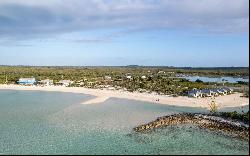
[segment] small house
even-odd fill
[[[19,83],[17,84],[24,85],[34,85],[36,82],[35,78],[20,78],[17,82]]]
[[[221,88],[217,90],[219,91],[221,95],[227,95],[227,91],[224,89]]]
[[[58,84],[66,87],[72,84],[73,82],[74,81],[66,80],[60,80]]]
[[[159,71],[158,74],[165,74],[167,72],[163,71]]]
[[[233,89],[231,88],[223,87],[225,88],[221,88],[223,89],[229,94],[233,93]]]
[[[201,90],[201,92],[202,96],[207,97],[211,97],[215,96],[216,92],[212,91],[214,90],[206,89],[205,89]]]
[[[127,79],[132,80],[133,79],[132,76],[126,76]]]
[[[197,98],[202,96],[200,95],[202,95],[200,90],[199,90],[193,89],[195,90],[188,91],[188,97],[192,97]]]
[[[86,85],[91,86],[95,84],[96,83],[92,81],[86,83],[88,84]]]
[[[105,78],[104,76],[105,80],[111,80],[113,78],[110,76],[105,76]]]
[[[53,85],[53,80],[47,79],[39,81],[38,80],[38,84],[42,85],[47,86]]]
[[[213,90],[218,94],[216,95],[224,95],[224,90],[216,89]]]
[[[218,89],[212,89],[213,93],[214,91],[214,96],[219,96],[221,94],[219,90],[218,92]]]
[[[115,87],[108,87],[107,90],[116,90]]]

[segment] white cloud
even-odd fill
[[[172,29],[197,30],[204,32],[221,33],[244,33],[248,32],[249,26],[249,0],[45,0],[41,1],[33,0],[0,0],[0,38],[27,38],[40,37],[57,34],[63,34],[72,32],[83,31],[91,29],[111,29],[116,28],[125,29],[159,29],[157,28]]]

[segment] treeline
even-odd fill
[[[182,73],[199,74],[199,72],[208,74],[211,73],[213,74],[218,73],[218,71],[213,71],[207,72],[203,71],[195,71],[180,69],[159,68],[153,67],[149,68],[129,67],[43,67],[21,66],[0,66],[0,83],[2,84],[7,82],[10,83],[15,83],[21,77],[33,77],[37,80],[52,79],[56,82],[63,79],[68,79],[77,82],[83,82],[83,86],[86,87],[97,88],[101,85],[108,85],[114,87],[118,87],[125,88],[129,91],[143,91],[156,92],[160,94],[171,94],[182,95],[186,94],[188,90],[195,88],[200,89],[216,87],[214,83],[190,82],[186,79],[176,78],[176,74]],[[232,75],[240,73],[243,75],[248,75],[246,71],[245,72],[236,70],[238,72],[227,71],[219,72],[221,74],[224,76],[231,72]],[[127,78],[128,74],[132,76],[132,80]],[[229,84],[227,85],[236,86],[240,84]],[[105,76],[112,77],[108,81]],[[79,84],[75,82],[74,86],[79,86]],[[142,78],[143,75],[146,78]]]

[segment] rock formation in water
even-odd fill
[[[157,118],[156,120],[147,124],[141,125],[137,127],[134,128],[134,131],[139,132],[144,132],[152,130],[158,128],[166,126],[181,124],[196,124],[200,127],[203,128],[207,128],[211,130],[215,130],[225,132],[234,136],[236,136],[248,141],[249,139],[249,125],[242,122],[225,119],[221,117],[202,114],[201,114],[182,113],[184,114],[175,114]]]

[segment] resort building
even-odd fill
[[[38,84],[45,86],[49,86],[53,85],[53,80],[47,79],[39,81],[38,80]]]
[[[188,97],[194,97],[195,98],[202,97],[202,95],[200,90],[194,89],[195,90],[188,91]]]
[[[227,91],[223,89],[217,89],[217,91],[219,94],[220,95],[226,95],[227,93]]]
[[[79,81],[75,84],[78,86],[85,86],[83,85],[86,83]]]
[[[169,74],[175,74],[175,72],[166,72]]]
[[[217,96],[222,95],[221,91],[218,90],[220,89],[212,89],[213,93],[214,91],[214,96]]]
[[[127,79],[132,80],[133,79],[132,76],[126,76]]]
[[[192,97],[196,98],[201,97],[215,97],[220,95],[224,95],[231,94],[233,91],[233,89],[229,88],[219,88],[217,89],[204,89],[200,90],[194,89],[190,91],[188,91],[188,97]]]
[[[113,78],[110,76],[105,76],[105,78],[104,76],[105,80],[111,80]]]
[[[73,82],[74,84],[74,81],[68,80],[61,80],[56,84],[62,85],[60,86],[65,86],[66,87],[72,84]]]
[[[137,91],[141,93],[148,92],[146,91],[148,90],[144,89],[139,88]]]
[[[159,71],[158,74],[165,74],[167,72],[163,71]]]
[[[87,85],[90,86],[95,84],[95,82],[89,81],[91,82],[87,82]]]
[[[233,93],[233,89],[231,88],[223,87],[225,88],[221,88],[223,89],[228,93],[226,94],[230,94]]]
[[[116,88],[114,87],[108,87],[107,90],[116,90]]]
[[[34,85],[36,82],[35,78],[20,78],[17,82],[19,83],[17,84],[24,85]]]
[[[202,97],[211,97],[216,96],[217,93],[212,90],[208,89],[205,89],[201,90]]]

